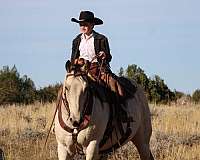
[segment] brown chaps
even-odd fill
[[[97,81],[98,81],[109,88],[111,88],[109,89],[120,97],[123,97],[124,95],[124,90],[120,84],[117,79],[117,76],[113,74],[110,70],[110,69],[108,70],[105,66],[99,67],[99,65],[95,63],[93,63],[90,65],[89,74]]]

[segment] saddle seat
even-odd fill
[[[120,99],[120,103],[124,103],[127,99],[134,97],[134,95],[137,89],[137,85],[135,81],[130,80],[124,77],[119,77],[115,76],[116,79],[122,87],[124,91],[124,96],[119,98]],[[119,96],[117,94],[112,91],[104,85],[100,84],[95,81],[91,80],[90,83],[90,85],[92,89],[94,94],[95,94],[104,102],[109,102],[111,100],[109,96],[107,95],[112,95],[113,97],[113,93],[115,96]]]

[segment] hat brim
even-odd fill
[[[78,20],[75,18],[71,18],[71,21],[74,22],[78,23],[85,22],[91,22],[95,24],[95,25],[99,25],[103,24],[103,21],[100,19],[95,17],[92,21],[90,19],[90,21],[86,19]]]

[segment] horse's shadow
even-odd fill
[[[5,160],[4,153],[2,149],[0,147],[0,160]]]

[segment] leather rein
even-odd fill
[[[65,91],[63,91],[63,86],[61,86],[61,88],[58,93],[58,98],[56,104],[56,108],[54,114],[49,130],[43,147],[43,152],[42,152],[44,155],[44,150],[46,146],[50,133],[51,129],[52,129],[56,114],[58,111],[58,117],[59,123],[62,128],[69,133],[72,133],[72,138],[75,145],[76,150],[80,152],[82,150],[78,143],[77,142],[77,137],[79,132],[84,129],[88,127],[90,121],[90,117],[92,112],[93,103],[93,99],[91,91],[91,89],[88,89],[87,95],[87,99],[85,102],[84,108],[82,116],[81,123],[78,129],[73,129],[66,125],[62,117],[62,113],[61,109],[62,103],[63,103],[69,115],[68,116],[69,119],[70,115],[70,111],[69,106],[65,92]],[[88,74],[88,70],[87,72],[81,72],[74,74],[67,74],[67,76],[81,76],[86,75]],[[92,61],[97,58],[97,57],[98,56],[94,57]],[[64,92],[64,98],[63,96],[63,92]]]
[[[92,112],[93,100],[92,94],[90,88],[86,88],[86,95],[87,93],[86,99],[85,101],[83,110],[81,114],[81,121],[80,126],[76,129],[71,128],[65,124],[65,123],[62,117],[62,112],[61,107],[63,102],[63,104],[68,113],[68,119],[70,116],[70,110],[69,105],[66,94],[65,92],[66,88],[62,89],[62,90],[59,96],[59,102],[57,106],[58,114],[58,119],[61,127],[66,131],[73,134],[73,133],[77,133],[77,134],[82,130],[88,127],[90,120],[90,116]],[[83,76],[83,73],[78,73],[80,74],[76,74],[75,76]],[[69,74],[66,76],[74,76],[74,74]]]
[[[66,131],[73,134],[75,133],[77,134],[82,130],[88,127],[90,120],[91,112],[92,114],[93,99],[91,91],[91,90],[88,86],[87,93],[87,97],[85,102],[83,111],[81,119],[81,123],[78,129],[76,130],[71,128],[65,124],[62,117],[62,113],[61,109],[62,103],[62,101],[68,113],[68,119],[70,116],[70,110],[68,102],[66,95],[66,92],[63,93],[63,87],[59,97],[59,102],[56,108],[57,108],[58,112],[58,116],[59,122],[62,128]],[[69,73],[68,72],[67,77],[72,76],[76,76],[74,77],[81,76],[84,78],[83,76],[89,76],[88,75],[89,70],[84,71],[80,71],[80,69],[78,73]],[[98,83],[100,76],[101,72],[103,63],[104,63],[104,60],[102,60],[102,62],[100,66],[100,70],[97,81]],[[92,61],[98,57],[98,55],[94,57]],[[87,79],[89,77],[85,78]],[[63,95],[64,93],[64,97]],[[66,91],[66,88],[65,89]]]
[[[61,127],[67,132],[72,134],[72,139],[73,141],[77,152],[82,153],[82,149],[80,145],[78,144],[77,139],[78,133],[82,130],[88,127],[90,121],[90,117],[92,112],[93,100],[92,94],[90,90],[90,88],[87,92],[87,98],[84,105],[83,114],[82,113],[83,117],[81,119],[81,123],[78,129],[74,129],[69,127],[64,121],[62,117],[62,111],[61,106],[62,108],[62,102],[64,106],[68,113],[68,119],[70,115],[70,111],[69,106],[65,92],[64,90],[63,92],[63,87],[62,85],[58,93],[58,99],[57,97],[56,107],[52,121],[46,138],[45,141],[43,148],[43,150],[42,154],[44,154],[44,150],[46,146],[50,134],[51,128],[52,130],[53,125],[56,115],[57,112],[58,114],[58,120]],[[69,75],[67,76],[71,76],[73,75]]]

